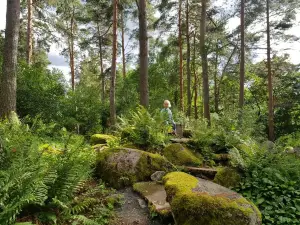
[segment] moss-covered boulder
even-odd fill
[[[154,154],[139,150],[135,149],[125,148],[116,148],[112,149],[107,149],[97,154],[96,175],[115,188],[119,188],[131,185],[139,181],[148,181],[153,173],[157,171],[164,171],[168,172],[174,169],[170,162],[168,161],[162,156],[158,154]]]
[[[198,166],[202,164],[202,159],[200,156],[196,156],[193,152],[182,145],[178,143],[176,143],[168,146],[163,150],[162,154],[171,162],[176,165],[181,166]]]
[[[111,141],[117,140],[118,139],[114,136],[105,134],[95,134],[93,135],[92,135],[90,139],[90,143],[93,145],[102,144],[106,144],[110,142]]]
[[[209,181],[194,177],[188,174],[181,172],[173,172],[168,174],[164,178],[165,188],[167,193],[168,199],[171,205],[172,212],[177,224],[184,225],[232,225],[261,225],[261,214],[255,205],[244,198],[240,195],[224,187]]]
[[[241,180],[241,176],[240,175],[235,169],[228,167],[222,167],[224,168],[219,168],[217,174],[215,175],[214,182],[228,188],[232,188],[237,186]]]

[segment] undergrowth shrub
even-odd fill
[[[139,147],[149,149],[160,149],[165,145],[168,140],[168,136],[167,135],[170,128],[165,122],[162,116],[159,111],[156,111],[152,114],[142,107],[139,107],[134,110],[130,112],[127,116],[120,117],[117,127],[119,133],[123,142],[129,142]]]
[[[206,120],[197,120],[189,123],[192,131],[192,138],[194,147],[203,154],[206,161],[210,161],[215,153],[229,153],[231,157],[231,162],[233,167],[238,167],[242,169],[245,169],[255,154],[255,153],[261,151],[258,142],[264,140],[262,133],[263,127],[255,123],[256,119],[252,112],[245,112],[241,121],[238,112],[239,111],[234,111],[229,113],[224,113],[224,115],[212,114],[211,117],[211,124],[209,127]]]
[[[287,147],[300,147],[300,132],[295,132],[288,135],[281,136],[280,138],[276,140],[276,145],[283,150]]]
[[[278,225],[287,224],[285,225],[299,224],[300,218],[300,160],[295,156],[282,153],[271,153],[267,151],[257,155],[249,167],[243,180],[236,190],[244,196],[255,203],[261,211],[263,216],[263,224],[273,224]]]
[[[111,210],[111,205],[105,203],[105,189],[94,187],[91,190],[79,188],[90,179],[94,163],[95,155],[90,146],[86,145],[83,137],[69,133],[64,129],[60,130],[51,138],[45,130],[47,126],[39,123],[38,125],[33,124],[34,129],[29,128],[29,126],[24,124],[14,125],[8,122],[0,122],[0,224],[10,225],[14,224],[17,218],[19,222],[39,221],[39,224],[47,225],[54,224],[63,225],[70,224],[77,221],[77,224],[105,224]],[[101,213],[92,207],[97,205],[109,211]],[[100,220],[92,223],[94,217]],[[83,205],[89,205],[89,210]],[[83,195],[87,198],[77,197]],[[99,219],[103,215],[103,220]],[[25,220],[20,220],[20,218],[25,218]]]

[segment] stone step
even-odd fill
[[[204,179],[213,180],[218,171],[216,169],[212,168],[208,168],[194,167],[185,167],[185,170],[191,174],[197,177],[204,178]]]
[[[150,209],[155,212],[162,216],[166,217],[167,216],[171,216],[171,207],[169,203],[167,201],[167,195],[163,185],[159,184],[155,182],[138,182],[140,183],[135,183],[133,186],[134,190],[143,196],[150,206]]]
[[[185,144],[190,142],[192,140],[189,138],[173,138],[169,140],[173,143],[181,143]]]

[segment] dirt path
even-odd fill
[[[148,209],[147,204],[141,197],[132,190],[132,188],[128,188],[121,191],[119,193],[124,195],[124,203],[121,207],[117,209],[116,214],[116,219],[113,219],[115,220],[111,222],[111,225],[163,225],[163,224],[157,221],[155,221],[151,220]]]

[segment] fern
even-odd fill
[[[73,221],[72,225],[82,224],[85,225],[99,225],[99,223],[98,223],[93,220],[86,217],[82,215],[76,215],[72,217]]]
[[[167,134],[170,127],[165,124],[164,119],[158,111],[152,114],[151,114],[144,108],[140,106],[135,111],[131,111],[128,116],[119,118],[119,122],[117,127],[120,134],[123,142],[130,142],[140,147],[156,149],[158,149],[165,145],[168,140]]]

